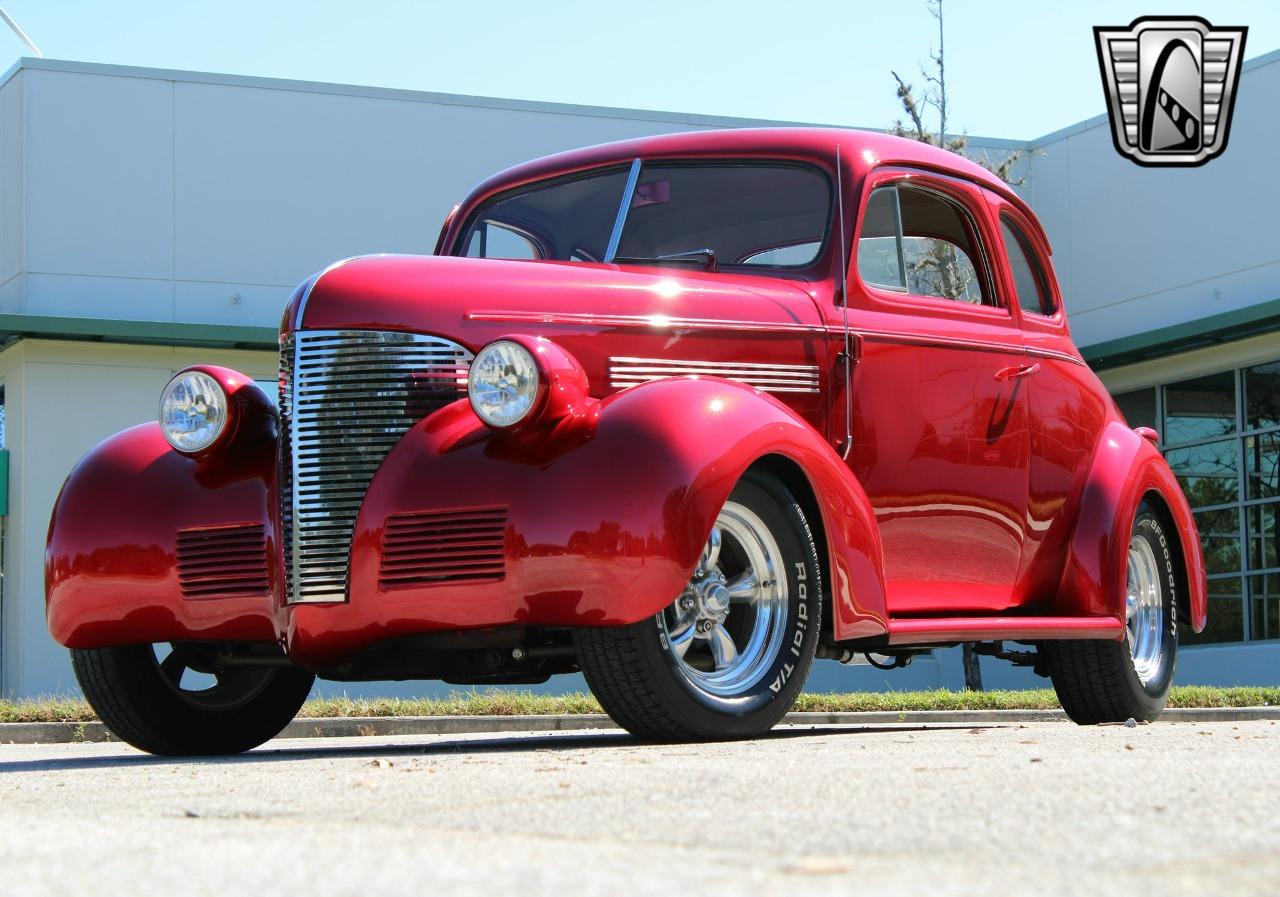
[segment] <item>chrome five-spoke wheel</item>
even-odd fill
[[[743,505],[728,501],[717,519],[694,576],[681,596],[661,615],[667,643],[678,669],[694,687],[716,696],[735,695],[759,682],[786,636],[788,588],[782,573],[782,558],[778,544],[760,517]]]
[[[1127,568],[1126,617],[1127,639],[1136,674],[1143,685],[1148,685],[1160,672],[1163,657],[1164,601],[1161,590],[1159,569],[1153,548],[1148,538],[1135,534],[1130,540]]]

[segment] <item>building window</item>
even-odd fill
[[[1182,635],[1185,644],[1216,643],[1280,639],[1280,362],[1272,362],[1118,394],[1114,398],[1131,426],[1151,426],[1160,434],[1162,449],[1189,500],[1199,530],[1209,579],[1209,622],[1204,633]]]

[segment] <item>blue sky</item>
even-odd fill
[[[163,0],[0,0],[49,58],[246,74],[528,99],[877,127],[888,126],[898,115],[890,69],[914,82],[937,37],[923,0],[882,2],[702,0],[589,3],[572,0],[460,2],[331,2],[327,0]],[[978,135],[1029,139],[1105,111],[1091,33],[1092,25],[1123,25],[1142,14],[1198,12],[1216,25],[1248,25],[1247,58],[1280,48],[1280,4],[1272,2],[1141,4],[1126,2],[1037,3],[1033,0],[948,0],[945,5],[952,128]],[[8,64],[26,51],[7,30],[0,30],[0,62]]]

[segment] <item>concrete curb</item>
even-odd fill
[[[366,717],[300,718],[290,723],[278,738],[291,738],[417,735],[455,735],[503,732],[560,732],[611,729],[617,726],[603,714],[576,714],[568,715],[408,717]],[[791,726],[870,725],[902,724],[917,725],[1002,725],[1035,722],[1067,721],[1062,710],[951,710],[941,711],[794,712],[787,715],[782,724]],[[102,722],[0,723],[0,744],[35,744],[115,741]],[[1195,723],[1280,720],[1280,706],[1234,708],[1169,708],[1160,716],[1160,722]]]

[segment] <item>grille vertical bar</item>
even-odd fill
[[[289,603],[346,601],[348,560],[355,521],[369,483],[388,452],[417,421],[464,395],[471,355],[463,346],[437,337],[392,331],[334,330],[305,330],[292,333],[282,348],[280,405],[282,425],[280,494],[283,544],[287,568],[286,599]]]

